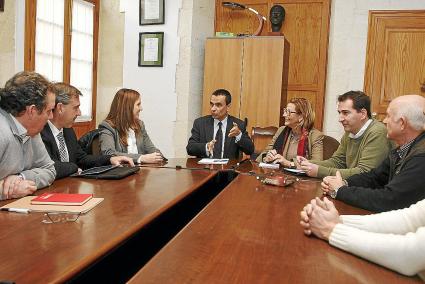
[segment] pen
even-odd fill
[[[10,212],[23,213],[27,214],[31,211],[30,209],[14,208],[0,208],[1,211],[6,211]]]

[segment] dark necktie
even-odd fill
[[[62,132],[61,131],[58,135],[57,133],[57,137],[59,144],[59,150],[60,158],[61,162],[67,162],[69,161],[68,154],[65,147],[65,142],[64,137]]]
[[[219,122],[218,125],[218,129],[215,136],[215,141],[213,152],[213,158],[217,159],[221,159],[222,158],[221,154],[222,150],[223,138],[222,126],[222,122]]]

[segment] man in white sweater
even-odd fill
[[[314,235],[327,241],[332,245],[405,275],[413,275],[418,274],[423,280],[425,277],[425,199],[407,208],[371,215],[362,216],[358,215],[339,215],[333,203],[325,197],[323,201],[318,198],[312,200],[301,212],[301,225],[306,235]]]

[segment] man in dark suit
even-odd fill
[[[72,126],[77,116],[81,115],[79,96],[82,95],[80,91],[74,87],[65,83],[55,83],[50,88],[56,95],[55,107],[53,110],[53,118],[48,121],[41,133],[42,139],[51,158],[56,163],[54,164],[57,174],[55,179],[66,177],[80,170],[103,165],[127,163],[134,166],[132,159],[121,156],[115,156],[87,155],[77,142],[77,138]]]
[[[206,157],[213,158],[223,158],[238,159],[241,150],[248,155],[254,153],[254,146],[252,141],[246,131],[246,125],[240,120],[228,114],[229,109],[231,105],[231,95],[227,90],[221,89],[214,91],[210,98],[211,114],[197,119],[194,122],[190,137],[186,148],[188,155],[204,158]]]

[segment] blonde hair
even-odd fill
[[[289,100],[288,104],[291,103],[295,105],[295,111],[303,117],[303,120],[302,127],[309,131],[313,128],[315,117],[315,113],[310,103],[307,99],[303,98],[293,98]]]

